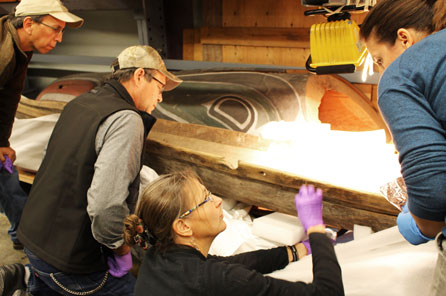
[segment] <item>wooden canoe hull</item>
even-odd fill
[[[368,226],[377,231],[396,225],[396,217],[399,212],[379,194],[340,186],[316,180],[311,180],[301,175],[282,171],[259,165],[251,161],[252,155],[262,155],[272,142],[262,138],[236,130],[232,130],[190,123],[181,123],[162,119],[158,119],[146,141],[146,150],[143,163],[161,174],[192,168],[198,173],[208,187],[213,193],[249,204],[265,207],[275,211],[296,215],[294,196],[302,184],[311,183],[321,188],[324,194],[324,220],[328,225],[352,230],[355,224]],[[385,127],[382,119],[360,92],[338,78],[329,76],[323,77],[311,76],[304,79],[301,96],[303,100],[300,105],[306,112],[306,116],[316,119],[327,118],[327,122],[332,123],[332,128],[339,124],[340,130],[372,130]],[[28,118],[61,112],[67,102],[46,100],[36,101],[22,98],[17,114],[18,118]],[[166,98],[164,104],[171,107],[169,115],[174,113],[178,98]],[[31,184],[33,177],[33,172],[20,171],[20,179]],[[346,95],[322,99],[323,93],[334,89]],[[346,124],[349,115],[351,119],[347,127],[341,126]],[[358,128],[357,122],[366,123]],[[341,104],[345,106],[339,113]],[[329,108],[339,108],[333,111]],[[340,119],[335,121],[334,116]]]
[[[376,231],[395,226],[398,210],[385,200],[380,194],[368,193],[307,179],[298,175],[280,171],[246,162],[238,157],[251,152],[264,150],[268,142],[253,136],[238,132],[197,125],[158,120],[147,140],[144,163],[161,174],[192,168],[200,175],[209,190],[220,196],[227,197],[249,204],[265,207],[275,211],[296,215],[294,196],[302,184],[311,183],[323,190],[324,198],[324,205],[323,209],[324,221],[329,225],[341,228],[352,229],[354,224],[369,226]],[[207,134],[212,134],[214,139],[209,142]]]

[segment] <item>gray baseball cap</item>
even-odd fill
[[[45,15],[50,15],[55,18],[60,20],[66,22],[67,26],[75,28],[81,27],[84,22],[83,19],[69,12],[67,8],[64,6],[60,0],[21,0],[21,2],[16,6],[15,11],[15,17],[22,16]]]
[[[166,85],[164,89],[166,91],[172,90],[180,84],[182,80],[173,74],[167,71],[166,67],[161,57],[157,51],[153,48],[149,46],[145,45],[138,45],[136,46],[132,46],[125,49],[118,55],[118,69],[135,68],[140,68],[153,69],[158,71],[166,76]]]

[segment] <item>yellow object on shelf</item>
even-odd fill
[[[352,68],[359,66],[365,59],[367,50],[364,44],[359,39],[359,26],[352,20],[342,20],[325,23],[315,24],[311,25],[310,37],[311,67],[315,68],[336,66],[351,65]]]

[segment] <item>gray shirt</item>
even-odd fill
[[[87,194],[88,205],[87,210],[92,223],[92,233],[95,239],[100,243],[111,249],[115,249],[123,245],[123,223],[124,219],[130,212],[127,199],[129,195],[129,185],[134,181],[140,170],[140,163],[144,140],[144,126],[141,117],[133,111],[127,110],[123,110],[115,113],[108,117],[100,126],[96,135],[95,144],[96,152],[98,156],[94,168],[94,174],[92,182]]]

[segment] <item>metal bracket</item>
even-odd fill
[[[136,15],[135,18],[137,22],[139,39],[141,44],[149,45],[156,49],[163,58],[167,58],[167,46],[166,29],[164,9],[164,0],[142,0],[143,12],[143,16]]]

